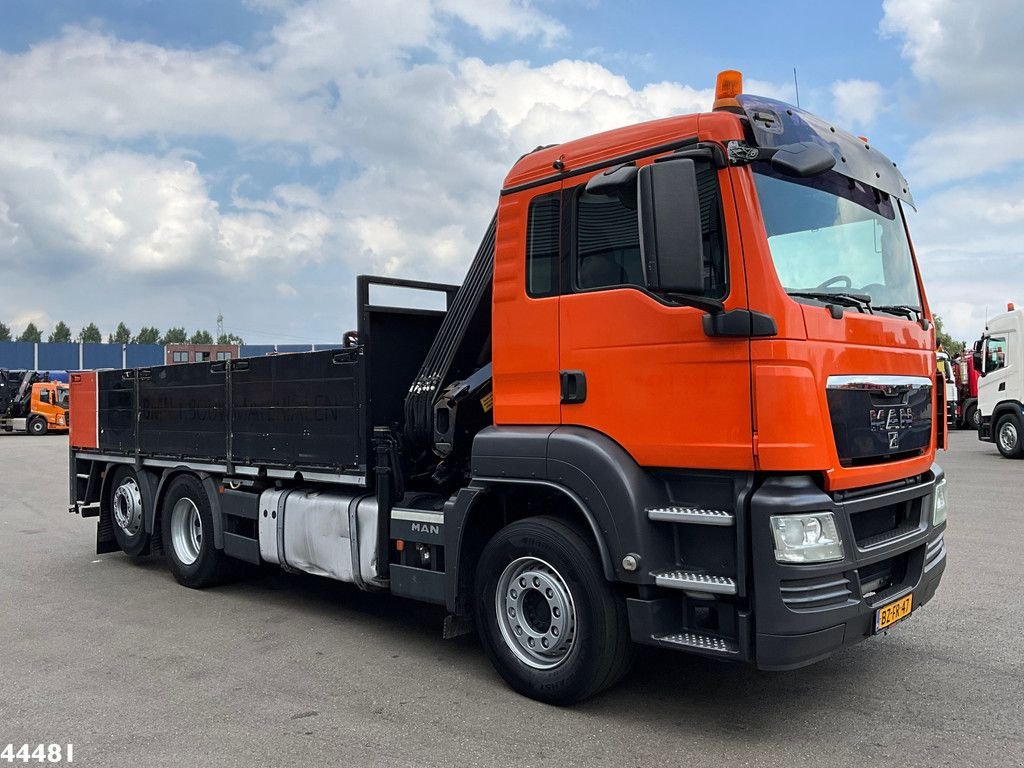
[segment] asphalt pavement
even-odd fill
[[[619,686],[580,706],[561,710],[522,698],[506,687],[490,666],[474,636],[443,641],[440,610],[398,598],[365,594],[346,585],[265,570],[211,591],[179,587],[158,558],[134,563],[121,554],[95,555],[95,522],[67,513],[67,438],[0,435],[0,751],[7,744],[73,743],[76,766],[502,766],[709,766],[1024,765],[1024,462],[1008,461],[969,432],[953,433],[951,450],[939,457],[949,479],[948,567],[936,598],[896,628],[802,671],[773,673],[645,648],[630,676]]]

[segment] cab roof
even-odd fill
[[[722,112],[675,116],[618,128],[559,144],[537,149],[521,157],[506,176],[503,186],[503,194],[566,177],[581,174],[616,160],[626,161],[662,151],[669,151],[687,143],[712,126],[727,130],[734,138],[742,138],[743,132],[739,118],[734,114]]]

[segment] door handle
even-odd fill
[[[585,402],[587,391],[585,372],[572,369],[571,371],[560,371],[560,378],[561,404],[577,404]]]

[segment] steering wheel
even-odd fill
[[[816,286],[814,290],[818,291],[833,287],[836,283],[843,282],[846,284],[839,287],[846,289],[852,288],[852,279],[846,275],[836,275]]]

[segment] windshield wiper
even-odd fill
[[[850,307],[855,307],[863,311],[871,312],[871,296],[867,294],[848,292],[804,291],[787,291],[788,295],[799,297],[809,298]]]
[[[896,314],[904,316],[912,320],[916,320],[921,318],[923,314],[921,308],[903,304],[897,304],[893,305],[879,305],[871,307],[875,310],[878,310],[892,314]]]

